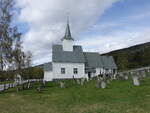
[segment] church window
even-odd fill
[[[61,74],[65,74],[65,68],[61,68]]]
[[[74,74],[78,74],[78,69],[76,68],[74,68],[73,71]]]

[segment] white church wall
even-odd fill
[[[62,44],[63,46],[63,50],[66,51],[73,51],[73,40],[63,40]]]
[[[53,72],[51,71],[44,71],[44,80],[47,81],[52,81],[53,79]]]
[[[85,77],[88,81],[89,77],[88,79],[88,73],[85,73]]]
[[[84,63],[59,63],[53,62],[53,73],[54,79],[72,79],[74,75],[74,78],[86,78],[85,73],[85,67]],[[78,73],[76,74],[74,74],[73,69],[76,68],[78,69]],[[61,68],[65,68],[65,74],[62,74],[61,72]]]
[[[105,69],[103,68],[101,68],[100,73],[103,74],[105,73]]]
[[[104,69],[104,74],[112,74],[113,73],[113,69]]]
[[[97,75],[105,73],[105,70],[102,68],[96,68],[96,72],[95,76],[97,76]]]
[[[100,74],[100,72],[101,68],[96,68],[96,76]]]
[[[95,77],[96,75],[97,77],[96,73],[91,73],[91,78]]]

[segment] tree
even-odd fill
[[[120,53],[117,57],[117,61],[118,67],[120,70],[124,70],[127,69],[128,65],[128,57],[126,53]]]
[[[21,69],[21,74],[24,79],[30,79],[32,74],[30,73],[33,71],[31,65],[31,63],[32,55],[30,51],[28,51],[25,55],[24,59],[22,59],[23,63],[22,61],[23,65],[23,69]]]
[[[0,64],[1,70],[7,69],[5,68],[8,67],[12,62],[13,55],[12,54],[13,44],[14,40],[17,40],[15,39],[20,38],[21,34],[17,32],[17,27],[12,25],[11,24],[13,15],[12,11],[14,3],[14,0],[0,0],[0,54],[1,52],[0,57]]]
[[[13,25],[12,23],[14,15],[12,12],[13,11],[13,7],[15,3],[15,0],[0,0],[0,70],[2,71],[6,70],[4,71],[16,70],[16,73],[21,75],[22,73],[22,68],[29,67],[31,60],[31,54],[26,53],[22,51],[22,45],[21,34],[22,33],[18,32],[17,26]]]
[[[15,66],[14,69],[15,69],[17,74],[21,75],[22,74],[22,70],[21,72],[22,68],[26,67],[25,66],[25,57],[26,57],[24,52],[22,52],[22,48],[21,43],[20,41],[17,41],[15,45],[15,47],[13,51],[13,66]]]
[[[14,46],[15,46],[13,50],[13,66],[15,66],[16,74],[18,74],[22,76],[23,78],[28,79],[29,79],[29,68],[31,65],[31,61],[32,55],[30,51],[26,52],[26,53],[22,51],[22,47],[23,49],[22,45],[22,41],[18,40],[17,40]],[[23,75],[23,71],[26,71],[26,75]]]

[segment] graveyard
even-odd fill
[[[103,88],[96,88],[96,80],[91,80],[87,82],[84,83],[84,85],[78,84],[75,82],[71,80],[65,81],[65,88],[61,88],[59,84],[52,82],[50,82],[46,83],[45,87],[41,92],[37,92],[36,89],[39,86],[40,82],[35,83],[32,87],[32,88],[16,92],[16,88],[11,88],[5,91],[0,93],[0,112],[3,113],[79,113],[133,113],[148,113],[150,110],[150,80],[149,73],[147,73],[147,77],[142,79],[140,84],[139,86],[133,85],[133,80],[131,76],[129,76],[128,80],[118,79],[114,80],[107,84],[106,88],[102,89]]]
[[[71,0],[0,0],[0,113],[150,113],[150,20],[150,0],[78,0],[80,1]]]

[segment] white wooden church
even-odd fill
[[[44,80],[47,81],[51,81],[57,79],[67,79],[80,78],[84,78],[88,79],[96,76],[100,74],[104,74],[109,73],[114,74],[114,73],[117,69],[117,67],[112,56],[101,56],[99,53],[95,52],[83,52],[82,47],[83,46],[75,45],[74,44],[74,40],[72,36],[70,31],[69,22],[67,22],[66,33],[65,31],[65,36],[61,39],[62,43],[61,45],[57,45],[57,44],[52,46],[52,62],[51,62],[44,64]]]

